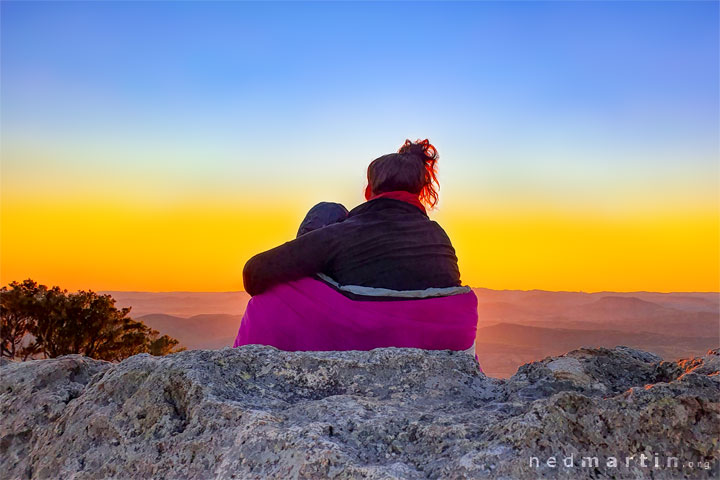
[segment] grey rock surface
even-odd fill
[[[141,354],[115,364],[76,355],[24,362],[0,362],[0,476],[4,479],[160,479],[369,478],[373,479],[466,478],[518,479],[535,478],[717,478],[720,473],[720,356],[717,349],[700,358],[668,363],[651,354],[625,347],[610,349],[582,349],[523,366],[516,375],[504,381],[483,376],[470,356],[459,352],[388,348],[365,352],[283,352],[270,347],[248,346],[235,349],[187,351],[163,357]]]

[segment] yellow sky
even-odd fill
[[[242,289],[242,268],[248,257],[293,238],[306,206],[303,202],[265,203],[263,207],[244,205],[224,206],[185,202],[162,206],[115,202],[82,203],[75,201],[56,203],[15,199],[2,205],[1,284],[30,277],[41,283],[56,285],[69,289],[167,291],[226,291]],[[715,209],[690,214],[682,211],[659,214],[650,212],[619,215],[511,207],[506,209],[437,211],[430,215],[446,229],[458,253],[463,282],[474,287],[586,291],[720,291],[719,278],[720,223]]]

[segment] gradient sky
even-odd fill
[[[1,107],[2,159],[0,283],[28,278],[74,290],[221,291],[242,289],[241,269],[249,257],[292,238],[305,211],[320,200],[340,201],[350,208],[362,202],[365,168],[373,158],[396,150],[406,138],[429,138],[440,151],[441,204],[430,216],[444,227],[456,247],[464,284],[498,289],[700,291],[720,291],[718,2],[341,2],[284,3],[216,2],[1,2]]]

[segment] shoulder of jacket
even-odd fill
[[[444,229],[438,222],[434,220],[430,220],[430,222],[434,228],[450,241],[449,240],[449,237],[447,233]]]

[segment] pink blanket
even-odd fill
[[[249,344],[263,344],[290,351],[305,350],[368,350],[381,347],[408,347],[435,350],[443,349],[466,350],[474,344],[478,316],[476,295],[472,291],[451,296],[395,301],[365,301],[351,300],[319,280],[309,277],[275,286],[261,294],[252,297],[247,306],[233,347]]]

